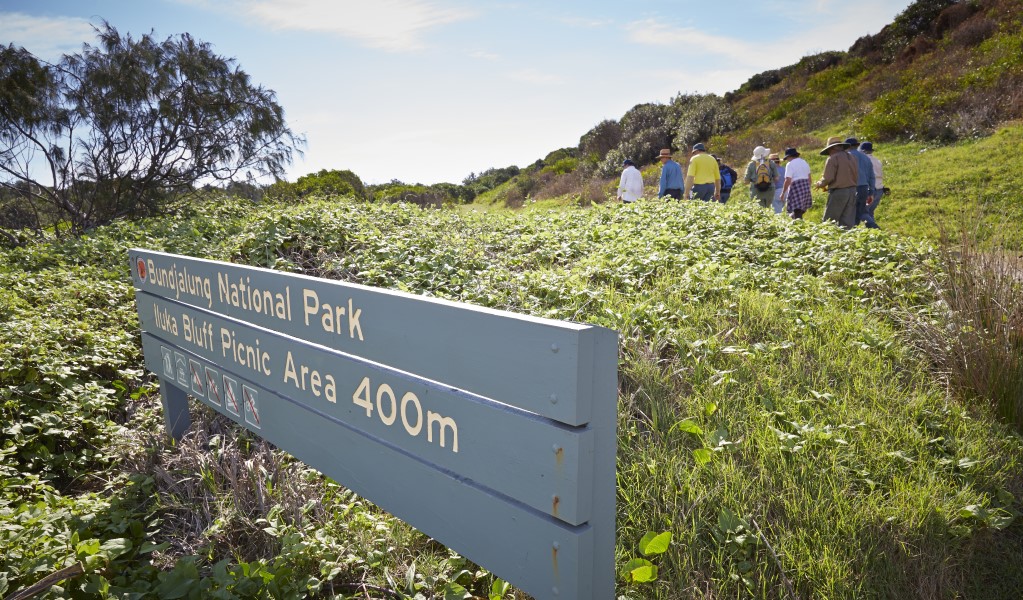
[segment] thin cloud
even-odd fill
[[[255,3],[237,2],[236,7],[251,18],[272,29],[319,32],[336,35],[353,40],[365,46],[393,52],[413,51],[425,46],[424,35],[431,29],[473,17],[475,13],[465,10],[446,7],[435,2],[420,0],[376,0],[372,2],[357,0],[263,0]]]
[[[738,39],[709,34],[690,27],[675,27],[650,19],[628,23],[626,27],[627,39],[634,43],[691,52],[712,53],[727,57],[745,64],[760,61],[758,56],[763,51],[758,47]]]
[[[571,27],[591,29],[592,28],[600,28],[612,25],[614,21],[607,19],[594,19],[582,17],[564,17],[557,20]]]
[[[564,83],[564,79],[559,76],[553,74],[542,72],[536,69],[530,68],[516,70],[508,75],[510,79],[524,83],[540,85],[559,85]]]
[[[500,56],[500,55],[483,51],[475,51],[469,54],[470,57],[475,59],[490,60],[497,60]]]
[[[91,40],[95,37],[93,26],[87,19],[69,17],[55,18],[30,16],[22,13],[0,13],[0,39],[26,49],[42,59],[53,61],[59,59],[61,55],[78,51],[83,43]]]
[[[796,34],[766,42],[752,43],[744,39],[707,33],[696,28],[671,26],[652,19],[629,22],[625,27],[626,37],[632,43],[666,48],[686,54],[694,53],[718,55],[732,61],[731,68],[738,70],[748,68],[758,72],[764,69],[766,56],[771,57],[770,64],[790,64],[811,53],[811,49],[846,50],[857,38],[879,30],[883,22],[871,32],[865,24],[886,21],[878,17],[884,3],[876,0],[855,6],[844,7],[841,19],[830,19],[823,23],[809,15],[804,15],[798,20],[807,25]],[[831,4],[829,0],[820,0],[817,8],[822,10]]]

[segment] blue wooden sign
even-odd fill
[[[537,598],[612,598],[614,593],[614,547],[617,375],[617,333],[603,328],[537,318],[385,290],[250,267],[143,250],[130,251],[147,368],[159,375],[169,433],[179,439],[189,426],[187,396],[196,398]]]

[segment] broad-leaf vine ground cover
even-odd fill
[[[215,198],[176,217],[114,225],[74,241],[0,253],[0,558],[0,597],[80,560],[88,573],[52,588],[51,597],[298,597],[331,593],[361,598],[361,583],[396,597],[511,597],[498,580],[281,453],[198,407],[192,433],[178,446],[163,437],[155,384],[142,372],[137,323],[128,274],[127,247],[136,246],[305,273],[555,318],[599,324],[620,331],[617,594],[630,598],[1002,598],[1023,596],[1023,527],[1017,518],[1023,497],[1023,441],[981,404],[955,400],[904,341],[898,314],[927,312],[934,299],[927,274],[932,248],[888,233],[782,220],[755,209],[654,203],[575,210],[476,213],[334,202],[282,207]],[[656,570],[628,571],[644,549]]]

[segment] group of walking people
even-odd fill
[[[831,137],[820,154],[827,156],[822,177],[811,185],[811,168],[796,148],[787,148],[782,157],[763,146],[756,147],[744,173],[743,181],[749,185],[750,196],[764,208],[772,208],[776,214],[786,213],[793,219],[800,219],[812,206],[812,187],[828,192],[824,221],[832,221],[845,228],[851,228],[863,222],[867,228],[879,228],[873,215],[884,193],[882,164],[873,154],[872,142],[860,143],[856,138]],[[718,157],[709,153],[702,142],[693,146],[685,177],[679,163],[673,160],[670,148],[661,150],[658,157],[662,165],[658,197],[683,198],[726,203],[738,181],[738,173]],[[643,177],[632,160],[625,160],[617,196],[628,204],[643,196]]]

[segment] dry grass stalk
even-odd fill
[[[987,221],[978,217],[965,222],[955,239],[943,226],[938,256],[939,266],[933,273],[932,283],[937,294],[937,309],[928,315],[912,317],[910,325],[914,340],[946,377],[951,388],[964,395],[990,400],[1000,418],[1023,430],[1023,264],[1016,255],[1001,248],[997,242],[981,243],[987,236],[978,229]]]

